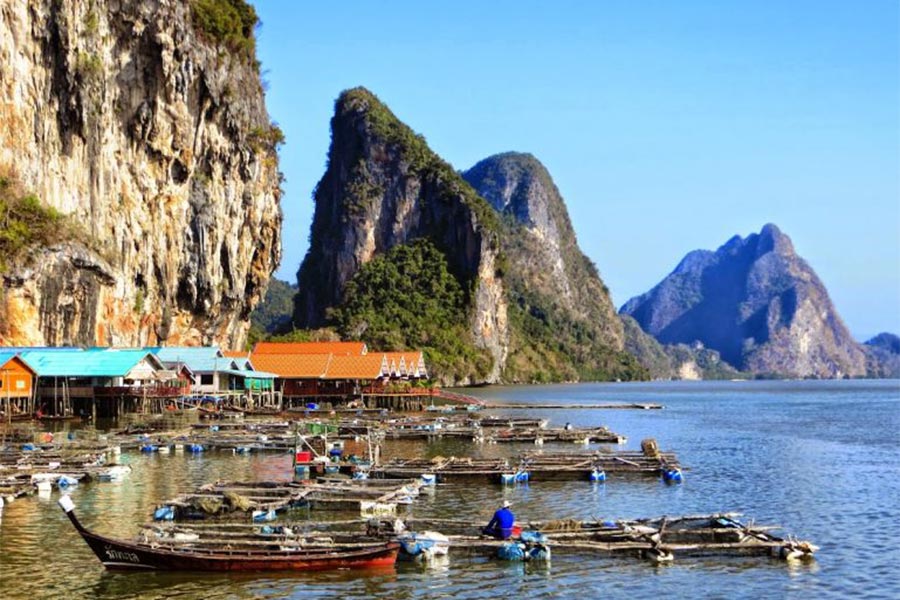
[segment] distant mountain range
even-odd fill
[[[715,251],[699,250],[689,253],[665,279],[648,292],[625,303],[620,312],[633,318],[643,330],[663,344],[689,344],[717,351],[724,361],[738,369],[756,375],[833,378],[867,376],[867,353],[850,335],[815,272],[795,251],[791,240],[774,225],[768,224],[759,233],[743,238],[735,236]],[[870,368],[877,359],[869,358]]]
[[[274,282],[269,297],[281,307],[256,311],[254,331],[318,330],[320,335],[359,339],[387,351],[422,347],[437,378],[445,384],[496,383],[661,378],[700,379],[769,376],[823,378],[885,376],[900,372],[900,341],[886,333],[863,345],[854,342],[813,269],[796,253],[790,238],[771,223],[745,238],[735,236],[715,251],[697,250],[688,254],[664,280],[648,292],[628,301],[617,314],[596,266],[581,252],[564,202],[547,169],[531,154],[510,152],[489,157],[458,173],[368,90],[357,88],[343,92],[335,103],[327,170],[317,185],[309,251],[300,266],[292,320],[284,317],[289,289]]]

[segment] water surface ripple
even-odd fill
[[[477,389],[475,393],[489,399],[526,403],[574,403],[653,402],[666,405],[665,410],[516,410],[509,414],[550,418],[555,424],[606,425],[629,438],[625,448],[638,449],[642,437],[656,437],[662,448],[674,450],[688,470],[686,484],[672,487],[651,479],[614,476],[603,486],[584,482],[539,483],[511,488],[489,485],[442,485],[408,510],[415,515],[487,519],[500,500],[509,498],[519,519],[634,517],[737,510],[763,522],[782,524],[787,532],[822,546],[814,565],[791,565],[768,559],[680,559],[659,568],[634,559],[555,556],[550,566],[508,564],[482,559],[456,557],[428,567],[400,563],[396,568],[364,573],[343,571],[309,574],[221,575],[105,572],[56,506],[57,492],[49,499],[30,497],[7,505],[0,520],[0,598],[372,598],[488,598],[500,596],[610,598],[652,596],[695,598],[821,597],[898,598],[896,523],[900,522],[900,384],[896,381],[852,381],[848,382],[728,382],[625,384],[591,384]],[[284,455],[234,456],[211,452],[200,456],[124,454],[135,470],[123,483],[86,485],[71,494],[88,526],[113,535],[134,536],[158,501],[214,479],[288,479],[291,459]],[[471,454],[473,446],[455,439],[428,444],[392,442],[391,452],[422,456]],[[473,450],[483,456],[506,456],[534,446],[485,445]]]

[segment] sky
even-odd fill
[[[285,175],[283,260],[275,276],[293,282],[308,245],[313,189],[325,170],[334,100],[342,90],[361,85],[371,90],[459,171],[488,156],[505,151],[531,152],[547,167],[567,204],[582,250],[595,262],[617,306],[655,286],[691,249],[716,249],[736,233],[745,237],[770,222],[777,224],[824,282],[840,315],[858,340],[885,330],[900,334],[900,4],[896,0],[755,2],[733,0],[670,2],[492,0],[445,3],[394,0],[384,1],[298,2],[254,0],[262,24],[256,35],[270,116],[286,133],[279,166]]]

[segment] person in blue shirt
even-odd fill
[[[510,503],[504,500],[501,506],[494,514],[493,517],[486,527],[482,531],[483,534],[492,536],[498,539],[508,539],[512,534],[515,518],[510,508]]]

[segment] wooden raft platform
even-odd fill
[[[202,486],[194,491],[161,503],[158,508],[170,507],[172,514],[164,519],[174,521],[217,518],[241,519],[272,511],[266,520],[273,518],[275,514],[291,508],[308,508],[314,510],[337,511],[354,511],[362,514],[383,515],[395,514],[397,504],[410,504],[418,495],[422,483],[418,480],[360,480],[323,478],[316,481],[292,482],[218,482]]]
[[[431,460],[421,459],[395,459],[371,468],[370,473],[371,477],[390,478],[408,478],[419,477],[424,474],[433,474],[439,482],[466,480],[486,480],[501,483],[503,475],[526,471],[530,481],[557,481],[590,480],[591,472],[596,469],[611,473],[629,473],[658,476],[665,470],[682,468],[673,452],[659,452],[654,457],[638,451],[598,452],[568,454],[564,453],[523,453],[512,459],[500,459],[446,458],[440,457]]]

